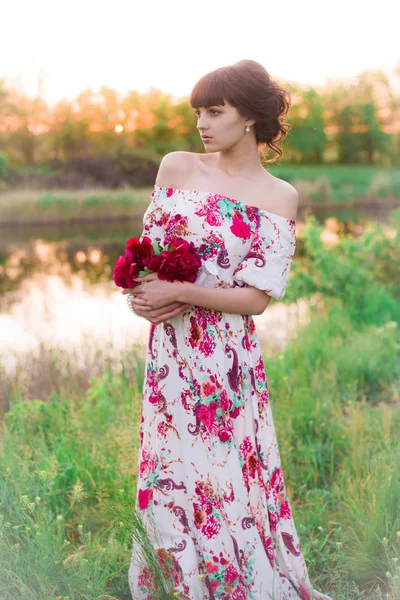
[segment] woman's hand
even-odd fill
[[[182,285],[180,281],[174,282],[170,282],[158,279],[157,273],[153,273],[143,277],[138,277],[138,284],[133,288],[123,289],[121,294],[129,294],[132,296],[131,303],[133,309],[136,313],[152,323],[157,324],[175,316],[185,310],[190,305],[176,300],[177,285]]]

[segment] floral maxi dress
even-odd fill
[[[296,531],[286,490],[269,399],[268,386],[260,346],[252,316],[218,311],[191,305],[184,311],[169,320],[150,327],[143,392],[136,505],[160,564],[173,580],[173,588],[181,600],[332,600],[312,588]],[[151,197],[151,202],[143,217],[143,234],[167,244],[169,236],[178,236],[194,243],[202,257],[202,266],[195,284],[225,288],[253,286],[279,300],[283,297],[295,249],[295,221],[234,199],[208,192],[163,187],[155,185]],[[157,600],[160,596],[152,588],[151,574],[140,548],[134,538],[128,577],[133,600]]]

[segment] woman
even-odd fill
[[[191,91],[190,104],[197,116],[197,126],[205,146],[206,153],[173,152],[163,157],[149,206],[143,218],[144,234],[166,245],[170,236],[181,236],[202,250],[202,270],[195,283],[159,280],[156,273],[145,276],[130,293],[132,310],[151,321],[143,396],[137,498],[137,505],[161,564],[168,570],[179,598],[189,600],[331,599],[312,588],[298,539],[285,486],[270,404],[264,365],[252,315],[263,313],[271,298],[283,298],[295,249],[295,227],[298,205],[298,192],[288,183],[269,174],[261,164],[260,153],[264,146],[282,155],[276,142],[284,138],[289,126],[282,121],[291,105],[288,95],[255,60],[243,60],[233,65],[215,70],[201,78]],[[129,575],[130,592],[135,600],[154,598],[149,570],[144,560],[132,560],[141,553],[134,542]]]

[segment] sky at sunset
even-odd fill
[[[34,96],[40,79],[44,98],[52,104],[65,97],[72,99],[89,86],[97,92],[103,84],[124,94],[129,90],[145,91],[153,87],[176,96],[187,96],[195,83],[206,72],[244,58],[254,59],[262,63],[274,78],[298,83],[322,85],[329,79],[348,79],[364,70],[377,69],[390,70],[400,65],[400,49],[398,28],[400,20],[400,1],[382,0],[378,3],[367,0],[337,0],[330,2],[319,0],[248,0],[244,2],[169,0],[134,1],[52,0],[13,0],[2,7],[2,29],[0,37],[0,78]]]

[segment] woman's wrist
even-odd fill
[[[177,282],[177,288],[176,301],[187,304],[195,304],[194,300],[196,292],[196,288],[199,288],[199,286],[193,283],[186,281],[181,282]]]

